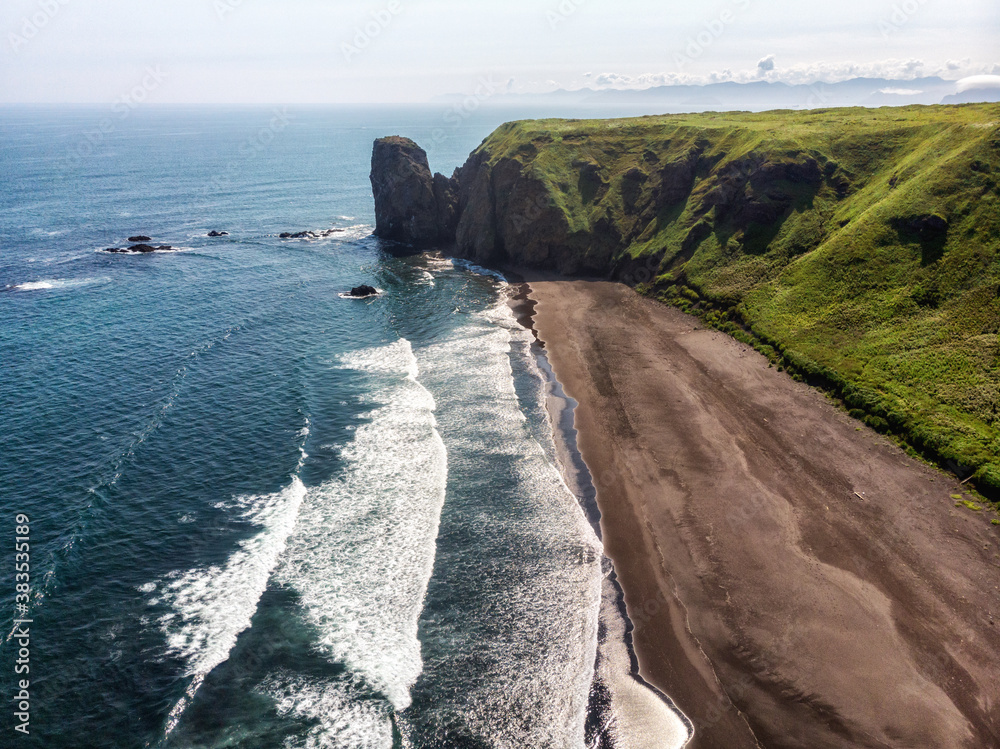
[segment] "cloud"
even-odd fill
[[[923,91],[915,89],[897,88],[888,87],[879,90],[878,93],[882,94],[906,96],[915,96],[923,93]]]
[[[988,89],[991,90],[1000,90],[1000,75],[976,75],[961,79],[957,83],[957,91],[960,93],[972,90]]]
[[[610,73],[597,75],[595,82],[598,86],[613,88],[633,88],[639,86],[638,81],[645,76],[636,77]]]
[[[758,81],[766,74],[768,80],[793,84],[834,83],[861,77],[908,81],[916,78],[936,76],[953,80],[973,75],[1000,74],[1000,64],[989,65],[975,64],[969,59],[932,64],[920,59],[891,59],[861,63],[849,61],[841,62],[824,62],[784,66],[777,71],[773,55],[768,55],[752,70],[735,71],[727,69],[702,74],[667,72],[628,75],[609,72],[595,76],[594,83],[597,88],[636,89],[675,85],[701,85],[723,82],[746,83]]]

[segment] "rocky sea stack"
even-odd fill
[[[454,241],[457,203],[457,179],[431,174],[426,152],[410,139],[395,136],[376,140],[373,153],[371,179],[375,203],[376,223],[375,236],[417,247],[422,247]]]

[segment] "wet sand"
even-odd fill
[[[822,394],[777,372],[755,351],[677,311],[640,297],[621,284],[539,279],[528,274],[534,326],[559,381],[577,402],[578,446],[596,485],[605,545],[625,593],[641,675],[671,697],[694,724],[696,749],[867,747],[1000,748],[1000,531],[986,514],[955,507],[956,481],[916,461],[830,404]]]

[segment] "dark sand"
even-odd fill
[[[537,281],[530,278],[535,328],[567,393],[578,401],[579,446],[597,487],[605,544],[625,590],[642,676],[672,697],[695,725],[697,749],[868,747],[1000,749],[1000,531],[986,514],[955,507],[956,481],[918,462],[838,410],[821,394],[775,370],[755,351],[671,308],[646,300],[620,284],[573,281]]]

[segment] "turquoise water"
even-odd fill
[[[0,485],[3,489],[0,544],[13,545],[17,512],[31,519],[31,734],[16,745],[47,747],[581,747],[595,656],[601,579],[599,543],[557,470],[530,338],[510,317],[502,281],[437,256],[397,257],[375,239],[368,173],[372,139],[399,132],[428,145],[433,168],[449,173],[510,112],[479,113],[453,128],[438,109],[143,109],[102,133],[103,109],[15,109],[0,111]],[[139,233],[179,249],[147,255],[106,254]],[[5,562],[0,579],[0,615],[10,633],[15,610],[13,567]],[[5,694],[12,694],[16,647],[8,636],[0,649]],[[363,282],[385,291],[378,299],[355,301],[337,295]],[[339,230],[320,240],[280,240],[279,232]],[[5,713],[4,741],[15,734]]]

